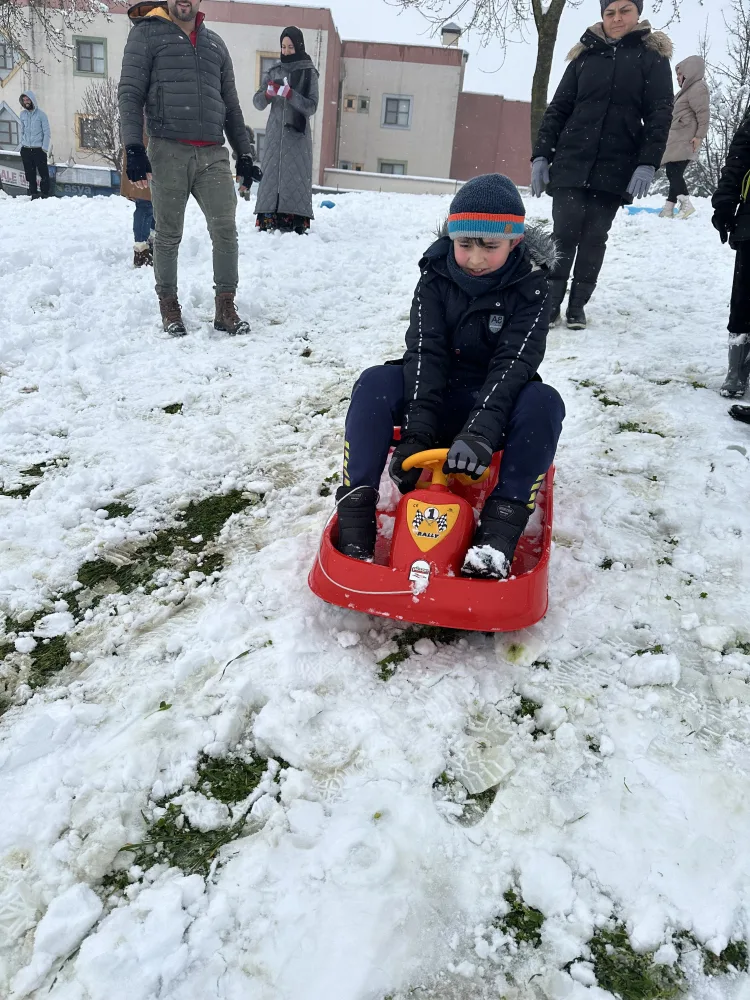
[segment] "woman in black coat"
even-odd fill
[[[540,197],[546,186],[553,199],[554,233],[561,257],[551,276],[552,322],[557,323],[571,270],[575,267],[567,312],[567,326],[573,330],[586,327],[584,308],[594,291],[606,251],[607,236],[621,203],[646,195],[666,148],[672,118],[673,94],[670,63],[672,44],[668,37],[640,20],[644,0],[600,0],[603,21],[589,28],[568,56],[570,63],[542,121],[533,154],[532,193]]]
[[[737,398],[744,396],[750,376],[750,114],[748,114],[734,137],[730,147],[717,190],[712,199],[714,210],[713,224],[719,232],[723,243],[729,241],[732,248],[737,250],[729,322],[729,366],[727,376],[720,390],[722,396]],[[749,407],[733,407],[729,413],[750,423]]]

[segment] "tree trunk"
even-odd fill
[[[538,51],[532,85],[531,112],[531,143],[533,148],[536,142],[538,132],[548,103],[547,98],[552,65],[560,21],[567,0],[552,0],[546,12],[542,11],[541,0],[533,0],[533,10],[538,36]]]

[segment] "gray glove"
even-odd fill
[[[640,165],[635,170],[628,186],[627,191],[633,198],[641,198],[647,195],[648,193],[656,171],[655,167],[651,165]]]
[[[533,160],[532,167],[531,189],[533,197],[541,197],[550,181],[549,161],[544,157],[538,157]]]
[[[450,474],[461,473],[470,475],[472,479],[479,479],[487,469],[492,461],[493,451],[491,444],[484,438],[478,435],[462,433],[454,441],[448,453],[446,461],[443,467],[443,471],[446,475]]]

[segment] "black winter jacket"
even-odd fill
[[[240,155],[251,155],[250,145],[236,89],[232,62],[224,40],[202,23],[198,25],[195,46],[181,28],[170,19],[163,4],[146,2],[131,8],[129,14],[134,22],[125,48],[118,91],[122,138],[125,146],[143,142],[143,113],[145,104],[148,136],[167,139],[202,141],[223,145],[225,132],[233,149]]]
[[[750,240],[750,201],[748,197],[750,182],[750,114],[748,114],[736,133],[731,143],[718,187],[712,199],[713,208],[728,216],[736,213],[735,228],[730,239],[731,244]]]
[[[549,193],[562,187],[589,188],[625,197],[628,184],[636,167],[643,164],[659,167],[664,154],[672,121],[673,87],[669,59],[672,54],[672,43],[664,33],[652,31],[648,22],[643,22],[614,46],[607,43],[601,23],[589,28],[569,54],[570,63],[544,116],[532,157],[544,157],[551,163]]]
[[[521,256],[520,266],[491,292],[472,299],[449,275],[447,260],[451,240],[445,235],[429,248],[420,262],[421,276],[414,295],[403,363],[406,400],[405,434],[416,433],[436,444],[443,397],[449,385],[478,389],[476,403],[463,430],[486,437],[495,450],[502,445],[510,413],[520,390],[533,378],[544,357],[550,312],[547,273],[556,261],[556,247],[549,234],[529,226],[524,242],[512,252]]]

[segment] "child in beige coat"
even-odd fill
[[[667,201],[659,216],[673,219],[676,206],[680,206],[677,218],[685,219],[696,212],[690,200],[689,193],[684,174],[691,161],[696,159],[701,145],[707,136],[710,118],[710,105],[708,88],[705,82],[705,60],[699,56],[690,56],[676,66],[676,72],[680,90],[675,99],[673,118],[666,150],[661,164],[665,167],[670,186]]]

